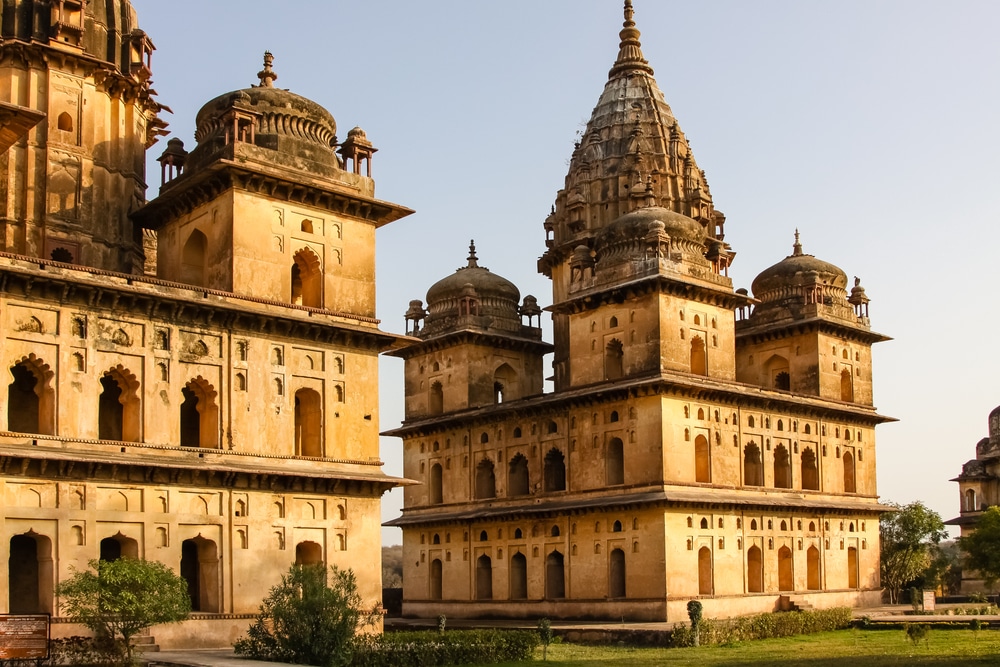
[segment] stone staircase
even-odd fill
[[[790,595],[792,596],[781,596],[781,609],[788,611],[812,611],[816,609],[812,604],[808,602],[804,596]]]
[[[132,643],[136,651],[143,653],[154,652],[160,652],[160,647],[155,642],[155,638],[149,634],[141,634],[133,637],[132,639]]]

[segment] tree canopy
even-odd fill
[[[74,571],[71,577],[59,585],[58,590],[62,607],[73,620],[86,626],[99,637],[110,638],[117,646],[123,664],[131,664],[133,659],[132,636],[153,625],[181,621],[189,615],[191,608],[187,582],[163,563],[126,558],[122,558],[112,561],[90,560],[88,570]]]
[[[890,603],[898,603],[901,592],[905,586],[921,577],[931,565],[937,544],[948,536],[943,521],[939,514],[928,508],[919,500],[906,505],[890,504],[896,509],[882,514],[880,525],[881,557],[880,568],[882,585],[888,590]]]
[[[972,533],[959,539],[959,545],[966,555],[966,567],[978,571],[983,578],[987,587],[991,588],[1000,577],[1000,507],[994,506],[989,508],[980,515]]]

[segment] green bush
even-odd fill
[[[701,645],[724,644],[761,639],[783,637],[836,630],[849,627],[852,620],[851,608],[842,607],[825,610],[769,613],[723,620],[702,619],[699,625],[699,637]],[[693,633],[689,627],[678,626],[672,631],[671,646],[692,646],[694,640]]]
[[[455,630],[442,634],[435,632],[392,632],[379,635],[357,636],[354,641],[352,667],[419,667],[441,665],[488,664],[525,661],[530,659],[539,642],[538,633],[526,630]]]

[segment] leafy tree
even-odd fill
[[[537,629],[540,641],[543,647],[543,661],[547,661],[547,649],[553,639],[553,633],[550,620],[547,618],[541,618],[537,624]]]
[[[919,500],[904,506],[889,503],[897,510],[883,513],[880,523],[881,547],[881,559],[880,568],[882,585],[888,590],[890,603],[898,603],[904,586],[919,578],[931,565],[936,546],[947,534],[940,515],[928,508]]]
[[[979,516],[973,532],[969,535],[959,538],[959,547],[965,552],[966,558],[965,564],[970,569],[978,571],[983,578],[987,587],[991,588],[1000,577],[1000,507],[994,506],[989,508]]]
[[[58,586],[57,593],[60,597],[62,607],[71,619],[88,627],[100,639],[110,642],[110,650],[121,665],[132,665],[134,660],[134,651],[131,641],[133,636],[152,625],[182,621],[189,615],[191,607],[186,580],[176,574],[167,566],[159,562],[123,558],[113,561],[90,560],[88,571],[73,571],[72,576]]]
[[[401,588],[403,574],[402,549],[402,545],[382,546],[382,588]]]
[[[254,659],[330,667],[351,664],[352,640],[360,629],[374,625],[382,615],[378,606],[366,611],[357,588],[356,578],[352,570],[342,570],[333,565],[329,570],[322,564],[293,565],[277,586],[273,587],[262,603],[259,615],[244,637],[237,641],[234,647],[236,653]]]

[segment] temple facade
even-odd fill
[[[837,267],[806,253],[796,231],[791,254],[756,276],[750,291],[735,288],[727,273],[736,256],[706,181],[642,51],[630,0],[626,0],[618,54],[603,92],[572,155],[567,177],[543,226],[545,239],[537,269],[552,280],[553,344],[543,341],[538,300],[482,266],[490,250],[472,246],[466,264],[428,289],[425,300],[413,300],[405,316],[412,343],[390,353],[405,359],[405,422],[389,433],[402,439],[405,477],[423,482],[406,488],[403,515],[389,523],[403,530],[404,616],[601,618],[655,621],[686,619],[686,602],[699,598],[709,618],[791,608],[876,605],[880,598],[875,426],[888,420],[873,408],[871,346],[888,338],[871,330],[865,289]],[[554,390],[544,391],[544,356],[552,352]]]
[[[0,51],[0,178],[4,207],[0,240],[0,350],[9,376],[0,400],[0,528],[9,551],[7,575],[0,579],[0,612],[61,614],[55,586],[93,559],[140,558],[164,562],[187,579],[195,613],[190,622],[156,629],[156,642],[166,647],[227,646],[245,630],[263,598],[292,563],[322,563],[354,568],[362,595],[373,605],[381,600],[380,497],[402,480],[384,475],[378,449],[378,355],[402,338],[381,331],[375,315],[375,232],[412,211],[376,198],[370,163],[376,149],[359,127],[338,141],[336,119],[304,96],[276,88],[270,53],[252,85],[209,100],[197,115],[196,145],[189,153],[175,137],[160,156],[162,184],[158,198],[146,203],[145,153],[166,130],[150,84],[152,41],[139,27],[129,0],[21,0],[3,3]],[[56,622],[53,635],[80,633],[79,629]]]

